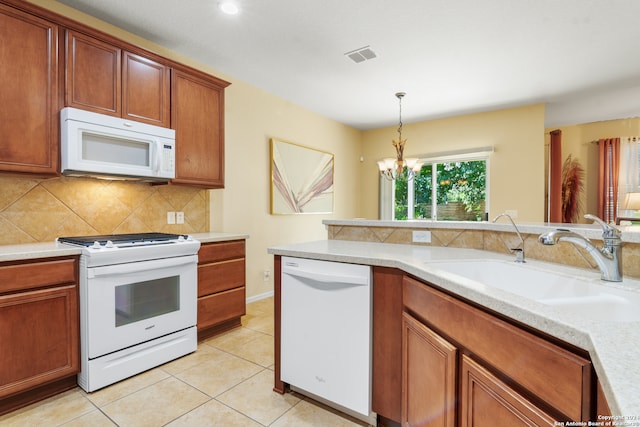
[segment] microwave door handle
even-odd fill
[[[160,157],[159,153],[161,152],[161,148],[160,146],[161,142],[156,139],[153,139],[152,150],[152,156],[153,162],[154,164],[152,166],[154,174],[158,174],[160,169]]]

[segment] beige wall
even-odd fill
[[[428,121],[403,125],[403,135],[407,140],[404,157],[417,157],[427,154],[489,146],[494,146],[494,153],[490,154],[489,169],[490,188],[489,201],[489,218],[493,217],[506,210],[518,210],[518,221],[537,222],[544,221],[544,106],[540,104],[529,106]],[[377,160],[395,155],[390,141],[397,137],[397,126],[363,132],[364,176],[365,184],[361,193],[361,216],[375,220],[378,216],[378,201]]]
[[[251,236],[247,243],[247,278],[249,295],[256,295],[273,290],[273,280],[263,282],[263,271],[267,269],[273,271],[273,257],[267,254],[267,247],[277,245],[327,238],[327,232],[322,223],[323,219],[351,218],[357,215],[357,204],[353,195],[358,193],[361,165],[359,161],[361,132],[324,118],[279,98],[235,80],[226,93],[226,184],[224,190],[211,190],[211,231],[246,232]],[[334,153],[334,213],[330,215],[311,214],[301,215],[270,215],[270,160],[269,141],[271,137]]]
[[[598,146],[593,142],[603,138],[617,137],[640,136],[640,118],[604,121],[545,129],[545,146],[549,145],[551,131],[557,129],[562,130],[562,157],[563,161],[570,155],[579,161],[581,165],[585,170],[584,190],[581,197],[581,208],[579,216],[581,223],[589,222],[582,217],[586,213],[597,215],[598,155]]]
[[[226,138],[225,189],[209,191],[210,206],[209,226],[211,231],[247,233],[251,236],[247,241],[247,297],[259,295],[273,290],[273,277],[267,282],[263,282],[263,271],[267,269],[273,271],[273,257],[266,252],[269,246],[327,238],[327,233],[321,221],[326,218],[350,218],[357,215],[358,207],[357,198],[352,196],[358,193],[362,166],[359,162],[361,139],[361,132],[325,118],[178,54],[50,0],[32,0],[32,2],[139,45],[166,57],[192,66],[231,82],[225,93],[225,124]],[[330,215],[298,215],[274,216],[270,214],[270,170],[269,141],[272,137],[306,146],[332,152],[335,156],[334,195],[334,213]]]

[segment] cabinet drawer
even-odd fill
[[[198,254],[199,263],[202,264],[238,258],[245,258],[245,241],[243,240],[203,244],[200,248]]]
[[[245,260],[244,259],[232,260],[198,266],[198,296],[203,296],[245,285]]]
[[[77,257],[72,258],[42,261],[32,261],[16,264],[0,264],[0,294],[2,293],[66,283],[73,283],[77,281]]]
[[[198,299],[198,312],[197,323],[198,331],[232,319],[242,316],[246,313],[245,294],[245,287],[236,288],[231,290],[204,297]]]
[[[451,296],[423,284],[416,280],[405,277],[403,284],[403,298],[405,307],[441,333],[448,337],[524,388],[573,420],[587,420],[589,416],[591,389],[591,366],[589,361],[492,315],[458,300]]]

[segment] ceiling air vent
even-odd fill
[[[356,63],[358,63],[375,58],[378,56],[371,50],[369,46],[366,46],[346,53],[344,54]]]

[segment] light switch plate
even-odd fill
[[[184,224],[184,212],[180,211],[178,212],[176,212],[176,223],[179,224]]]
[[[175,224],[176,222],[176,217],[175,212],[167,212],[167,224]]]

